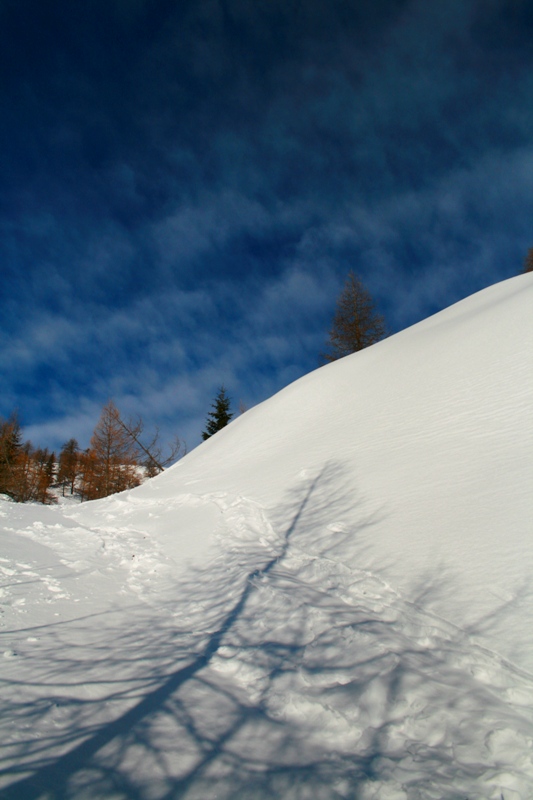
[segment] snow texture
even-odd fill
[[[129,798],[136,800],[285,798],[289,800],[530,800],[533,796],[533,466],[533,275],[527,274],[490,288],[373,347],[317,370],[237,419],[165,473],[134,490],[94,503],[48,507],[0,502],[0,659],[1,663],[0,796],[3,800]]]

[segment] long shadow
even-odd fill
[[[104,701],[130,704],[111,721],[97,721],[87,700],[88,714],[57,743],[68,751],[50,760],[55,745],[34,750],[31,759],[21,757],[20,772],[32,772],[0,791],[3,800],[126,798],[133,800],[279,800],[342,800],[386,796],[453,799],[495,795],[506,800],[514,795],[495,782],[503,771],[500,748],[508,747],[510,730],[527,750],[533,716],[533,686],[524,677],[517,709],[508,703],[505,684],[491,679],[491,670],[501,670],[481,648],[465,649],[465,633],[423,611],[431,606],[432,592],[444,590],[438,575],[426,575],[419,604],[406,603],[375,574],[357,567],[365,552],[365,540],[381,514],[366,511],[365,503],[347,483],[339,466],[331,464],[290,492],[280,508],[270,510],[269,521],[279,534],[276,549],[257,566],[244,548],[231,560],[229,549],[220,565],[192,573],[176,587],[176,598],[187,598],[187,625],[172,627],[172,607],[168,605],[111,644],[103,639],[96,648],[118,686],[106,681]],[[511,777],[525,787],[523,796],[533,796],[533,777],[520,766]],[[56,653],[57,668],[68,672],[69,654]],[[83,664],[71,670],[83,679]],[[146,662],[135,671],[137,658]]]
[[[180,687],[208,666],[213,656],[219,649],[224,638],[239,619],[254,588],[255,581],[269,573],[286,555],[290,539],[321,478],[320,474],[311,483],[286,532],[279,552],[263,566],[255,569],[247,575],[241,595],[218,629],[210,637],[202,653],[191,662],[173,673],[159,686],[147,694],[134,706],[52,763],[40,768],[33,774],[16,782],[1,791],[0,797],[4,800],[35,800],[44,795],[59,800],[67,796],[66,784],[70,777],[85,766],[94,756],[114,739],[123,735],[144,720],[147,716],[155,714]],[[175,787],[173,796],[178,797],[181,789],[185,790],[201,767],[201,765]]]

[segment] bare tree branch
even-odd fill
[[[161,472],[181,457],[187,453],[187,446],[177,436],[169,446],[170,450],[167,456],[163,459],[163,450],[160,444],[160,430],[156,427],[155,432],[150,441],[146,445],[141,439],[144,429],[144,423],[140,415],[136,420],[130,419],[126,422],[121,418],[118,409],[115,409],[115,420],[133,441],[145,456],[146,460],[144,465],[151,477]]]

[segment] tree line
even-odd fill
[[[13,414],[6,420],[0,420],[0,492],[17,502],[39,502],[47,504],[56,502],[57,493],[76,495],[82,500],[98,499],[137,486],[146,478],[153,477],[184,454],[186,447],[178,438],[164,449],[161,444],[158,430],[146,440],[143,419],[124,420],[113,401],[109,400],[103,408],[87,449],[82,451],[76,439],[71,438],[62,446],[58,457],[46,448],[35,448],[30,441],[23,441],[22,432],[17,414]]]
[[[0,492],[19,502],[35,501],[43,503],[55,503],[58,490],[63,494],[77,495],[83,500],[97,499],[137,486],[145,479],[156,475],[187,452],[186,447],[177,437],[166,449],[161,446],[158,429],[147,440],[142,419],[124,420],[111,399],[104,407],[92,436],[89,448],[82,451],[73,437],[62,446],[58,457],[46,448],[36,448],[28,441],[23,441],[21,429],[17,415],[13,414],[6,420],[0,418]],[[331,362],[366,348],[388,336],[388,330],[383,316],[377,312],[373,299],[358,277],[351,271],[339,296],[321,363]],[[226,426],[234,416],[230,408],[230,400],[223,385],[211,406],[202,435],[204,441]],[[529,248],[524,262],[523,272],[533,272],[533,248]]]
[[[47,504],[56,503],[58,494],[76,496],[83,501],[97,499],[138,486],[145,480],[157,475],[187,452],[186,444],[177,437],[166,446],[162,445],[158,429],[147,437],[142,418],[124,419],[113,401],[109,400],[103,408],[87,449],[82,450],[75,438],[71,438],[62,446],[58,455],[46,448],[37,448],[29,441],[24,441],[18,416],[15,412],[7,419],[0,418],[0,495],[6,495],[16,502],[38,502]],[[206,440],[228,424],[234,415],[230,409],[230,399],[222,385],[207,415],[206,426],[201,439]]]
[[[7,495],[17,502],[37,501],[44,503],[52,502],[52,497],[50,489],[54,479],[56,468],[55,454],[47,449],[35,448],[29,441],[23,442],[21,428],[16,414],[12,414],[8,420],[0,420],[0,493]]]
[[[82,500],[98,499],[138,486],[144,479],[156,476],[186,452],[186,445],[177,438],[167,447],[162,447],[158,430],[147,438],[142,418],[124,420],[113,401],[109,400],[103,408],[87,449],[82,451],[75,438],[70,438],[62,447],[58,456],[46,448],[36,448],[28,441],[23,441],[21,427],[17,415],[13,414],[6,420],[0,419],[0,494],[8,495],[13,501],[51,503],[56,502],[57,494],[77,496]],[[351,271],[340,295],[327,342],[327,350],[322,356],[322,362],[334,361],[371,345],[388,335],[384,319],[376,310],[372,298],[357,276]],[[202,437],[205,441],[227,425],[234,416],[226,389],[222,385],[208,413]]]

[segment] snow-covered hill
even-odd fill
[[[533,425],[533,276],[527,274],[490,288],[373,347],[310,374],[236,420],[161,476],[130,492],[86,505],[57,508],[0,504],[1,645],[0,796],[6,800],[86,798],[188,799],[283,798],[530,800],[533,796]]]

